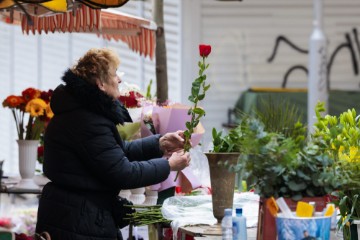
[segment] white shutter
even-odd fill
[[[203,122],[207,130],[205,141],[211,141],[211,127],[221,128],[221,124],[227,121],[227,109],[234,106],[242,91],[248,87],[254,86],[261,87],[280,87],[285,73],[293,65],[303,65],[307,67],[308,55],[297,52],[282,41],[275,59],[272,63],[266,62],[273,50],[276,37],[283,34],[291,41],[301,48],[308,49],[308,41],[312,30],[313,8],[313,1],[281,0],[259,0],[222,2],[213,0],[206,0],[196,1],[184,0],[184,5],[182,22],[186,23],[184,39],[189,39],[194,35],[195,40],[185,46],[187,51],[182,53],[196,55],[187,63],[183,55],[183,69],[192,69],[192,73],[197,76],[197,68],[188,64],[196,64],[195,60],[199,59],[194,47],[201,43],[211,44],[213,50],[208,60],[211,66],[207,72],[209,81],[212,85],[204,102],[204,107],[207,113]],[[352,29],[359,26],[360,20],[360,2],[356,0],[346,0],[341,2],[334,0],[324,0],[324,30],[329,42],[328,50],[329,56],[338,45],[345,42],[345,33],[351,33]],[[343,50],[337,56],[333,65],[331,73],[331,88],[359,89],[359,77],[353,73],[350,55],[347,50]],[[288,80],[288,87],[307,87],[307,78],[305,73],[301,71],[293,71]],[[359,50],[356,46],[353,33],[351,35],[352,41],[357,60],[356,64],[360,66]],[[184,89],[182,99],[188,98]],[[192,20],[192,29],[189,23],[188,17]],[[188,81],[185,86],[190,87]],[[199,11],[194,13],[193,8]]]
[[[0,51],[1,55],[0,62],[0,99],[1,103],[7,96],[11,94],[14,87],[13,82],[13,74],[12,68],[14,63],[13,50],[13,45],[14,43],[12,38],[14,29],[8,25],[0,22],[0,30],[1,34],[0,43]],[[10,168],[12,158],[11,154],[13,146],[17,143],[13,140],[15,136],[15,127],[10,110],[1,106],[0,109],[0,131],[1,135],[0,140],[0,160],[5,160],[3,168],[9,170]]]
[[[153,93],[155,93],[155,60],[150,60],[149,57],[145,58],[130,50],[124,42],[109,41],[99,38],[94,34],[81,34],[77,33],[67,34],[62,33],[35,35],[22,35],[20,27],[0,23],[1,36],[0,41],[1,62],[0,71],[0,96],[1,100],[5,99],[8,95],[13,94],[19,95],[24,88],[35,87],[43,90],[54,89],[60,82],[65,70],[70,67],[89,49],[95,47],[111,47],[117,51],[121,59],[120,69],[126,73],[122,80],[137,84],[145,91],[149,80],[153,79]],[[165,0],[164,8],[165,14],[165,24],[168,55],[169,98],[173,101],[180,101],[179,67],[181,63],[179,59],[180,34],[178,29],[180,21],[179,17],[180,13],[179,0]],[[6,174],[18,174],[18,157],[16,139],[17,139],[15,127],[10,109],[0,108],[0,129],[1,133],[0,144],[0,159],[6,159],[4,169]],[[130,1],[118,10],[145,18],[151,19],[151,1]]]

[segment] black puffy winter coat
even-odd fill
[[[158,183],[165,180],[171,171],[168,161],[163,158],[159,146],[159,135],[128,142],[122,141],[115,125],[130,120],[128,113],[121,103],[112,99],[97,88],[76,76],[69,70],[65,73],[63,80],[66,85],[61,85],[54,91],[51,101],[51,105],[54,115],[46,130],[44,151],[44,173],[52,181],[44,187],[39,204],[36,232],[41,232],[45,231],[49,232],[53,240],[116,239],[117,229],[113,216],[114,210],[114,203],[120,190],[141,187]]]

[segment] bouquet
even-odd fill
[[[33,88],[26,88],[20,96],[12,95],[8,96],[3,102],[3,107],[11,109],[15,122],[19,141],[20,140],[38,140],[41,134],[44,130],[47,123],[53,117],[53,113],[51,109],[49,104],[52,94],[53,90],[45,91],[41,91],[37,89]]]
[[[141,136],[144,137],[155,134],[159,134],[163,135],[169,132],[175,132],[179,130],[186,130],[186,121],[190,121],[191,117],[188,113],[190,107],[179,103],[175,103],[164,106],[152,105],[144,106],[142,110],[141,121]],[[153,185],[149,188],[154,191],[161,191],[176,186],[181,186],[184,191],[195,189],[201,186],[200,180],[192,172],[191,168],[187,167],[181,171],[181,178],[174,181],[177,172],[171,172],[168,178],[163,183]],[[194,146],[198,145],[205,130],[201,123],[199,123],[191,135],[191,145]]]

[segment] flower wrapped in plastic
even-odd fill
[[[170,104],[166,106],[149,105],[142,108],[141,135],[143,137],[155,134],[159,134],[163,135],[170,132],[175,132],[179,130],[185,130],[186,128],[185,123],[190,120],[191,116],[188,113],[190,107],[182,104],[176,103],[174,104]],[[192,172],[191,168],[187,167],[181,171],[180,177],[175,181],[176,172],[171,172],[168,178],[164,182],[150,186],[151,190],[161,191],[176,186],[181,186],[184,192],[188,192],[201,186],[200,180]],[[205,131],[200,122],[194,131],[191,138],[192,147],[198,145]]]
[[[123,140],[130,141],[141,137],[140,132],[140,121],[142,109],[142,102],[144,101],[144,97],[140,90],[138,86],[124,82],[124,86],[121,88],[119,100],[127,109],[133,121],[133,122],[126,123],[123,125],[118,125],[117,128]]]

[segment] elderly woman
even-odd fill
[[[53,240],[117,239],[118,227],[123,224],[121,217],[125,211],[119,203],[117,197],[121,189],[128,189],[142,187],[162,182],[166,179],[171,171],[183,170],[189,163],[189,154],[182,151],[184,142],[182,132],[170,133],[163,136],[157,135],[129,142],[122,141],[115,125],[132,121],[125,107],[117,100],[120,95],[118,86],[122,81],[116,73],[120,60],[114,51],[106,49],[91,49],[81,58],[75,66],[65,72],[63,79],[65,85],[59,85],[54,92],[51,101],[51,107],[55,115],[46,129],[44,148],[44,173],[51,181],[43,189],[39,204],[36,232],[48,232]]]

